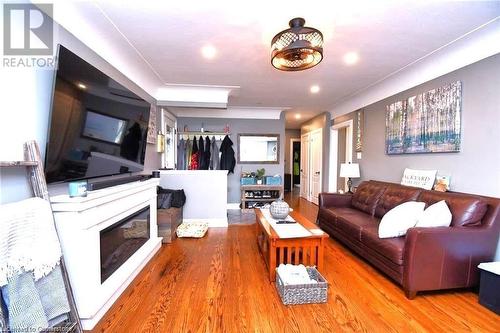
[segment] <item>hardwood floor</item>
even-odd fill
[[[455,291],[423,294],[410,301],[396,284],[331,238],[327,242],[325,250],[325,269],[321,272],[329,282],[328,304],[320,304],[289,306],[282,305],[274,285],[269,282],[265,264],[258,250],[255,234],[255,225],[232,225],[227,228],[212,228],[204,239],[176,239],[172,245],[165,245],[128,288],[95,328],[95,332],[345,332],[499,332],[500,322],[498,316],[478,304],[478,295],[470,291]],[[313,221],[318,207],[302,199],[288,198],[294,208]]]

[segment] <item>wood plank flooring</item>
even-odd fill
[[[478,304],[478,295],[470,291],[455,291],[423,294],[410,301],[396,284],[333,239],[328,239],[325,251],[325,268],[322,273],[330,283],[327,304],[287,306],[282,305],[274,285],[268,281],[265,264],[259,253],[255,237],[255,225],[233,225],[228,228],[212,228],[204,239],[176,239],[172,245],[165,245],[128,288],[95,328],[94,332],[336,332],[499,332],[500,320],[498,316]],[[302,199],[287,197],[293,207],[313,221],[318,208]]]

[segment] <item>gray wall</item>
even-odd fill
[[[6,87],[8,91],[3,91],[0,107],[2,114],[2,126],[0,130],[0,142],[2,142],[2,151],[0,155],[0,160],[22,159],[22,144],[28,140],[36,140],[40,147],[43,159],[45,155],[45,146],[47,138],[49,117],[54,77],[54,71],[45,69],[19,68],[6,69],[6,74],[2,73],[2,81],[9,77],[13,78]],[[114,68],[62,27],[58,25],[55,43],[60,43],[126,87],[152,104],[157,102],[138,86]],[[31,196],[31,191],[25,176],[25,170],[17,169],[8,169],[2,168],[0,172],[0,203],[13,202]],[[145,164],[146,173],[159,168],[160,164],[160,155],[156,151],[155,145],[148,144],[146,149]],[[14,148],[4,149],[4,145],[8,145]],[[156,119],[160,119],[159,113]],[[15,130],[8,128],[13,126]]]
[[[323,175],[322,180],[322,191],[328,191],[329,170],[330,138],[331,117],[330,113],[323,113],[302,124],[301,127],[301,135],[311,131],[319,128],[323,129],[322,134],[323,134],[322,143],[323,147],[322,154],[322,171]]]
[[[189,131],[199,131],[203,122],[204,131],[222,131],[225,125],[228,123],[231,135],[230,137],[233,142],[233,148],[235,151],[235,158],[237,159],[238,150],[237,143],[237,138],[239,133],[280,134],[280,148],[279,164],[236,164],[233,174],[228,174],[228,203],[239,203],[241,194],[240,191],[240,180],[241,172],[248,172],[255,171],[260,168],[265,168],[266,175],[274,175],[279,174],[284,180],[284,161],[285,139],[285,128],[284,115],[282,114],[280,120],[240,119],[200,118],[177,118],[178,128],[183,130],[186,125]],[[218,145],[220,148],[220,141]]]
[[[362,179],[375,179],[396,182],[400,182],[403,171],[406,167],[420,169],[437,169],[439,174],[446,174],[451,175],[451,190],[500,197],[500,55],[496,55],[448,74],[368,106],[364,108],[365,112],[365,129],[363,141],[363,154],[360,166]],[[385,109],[387,105],[400,100],[458,80],[462,81],[462,95],[463,99],[462,118],[462,140],[461,153],[445,153],[390,155],[385,155]]]
[[[353,146],[351,159],[352,163],[360,163],[362,160],[358,160],[356,150],[356,140],[358,125],[358,119],[357,114],[359,110],[337,117],[332,120],[332,126],[349,120],[353,120],[352,138],[351,138]],[[339,148],[342,144],[342,149],[338,151],[338,156],[342,156],[344,160],[346,143],[345,141],[347,136],[346,130],[347,129],[343,128],[339,130]],[[344,178],[339,176],[338,176],[337,181],[337,189],[344,189]],[[362,178],[352,179],[353,187],[356,187],[362,180]],[[340,174],[340,163],[337,166],[337,175],[341,175]],[[362,123],[367,120],[365,120],[364,112],[362,112],[362,117],[361,121]],[[361,126],[361,132],[364,137],[364,128],[366,124]],[[362,171],[360,168],[360,176],[363,177]],[[363,145],[363,152],[365,148]]]
[[[284,157],[285,169],[284,167],[285,173],[292,173],[291,167],[290,144],[290,140],[293,139],[298,139],[300,142],[300,136],[301,134],[299,129],[286,129],[285,132],[285,153]]]

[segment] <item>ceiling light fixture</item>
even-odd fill
[[[77,86],[82,89],[86,89],[88,87],[86,85],[82,83],[78,83]]]
[[[318,85],[314,85],[310,87],[310,92],[314,94],[318,93],[320,91],[320,87]]]
[[[201,52],[204,58],[208,59],[212,59],[216,56],[217,52],[216,48],[214,46],[210,45],[205,45],[207,46],[202,47]]]
[[[295,114],[295,119],[301,119],[301,114]]]
[[[345,54],[343,58],[344,62],[348,65],[352,65],[357,63],[359,59],[359,55],[355,52],[349,52]]]
[[[304,27],[305,21],[303,18],[295,18],[289,21],[290,28],[280,32],[272,39],[271,48],[271,64],[277,69],[285,71],[298,71],[307,69],[315,66],[320,63],[323,58],[323,36],[321,32],[314,28]]]

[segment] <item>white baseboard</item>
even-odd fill
[[[231,210],[240,209],[240,203],[238,202],[236,203],[227,203],[227,210]]]
[[[198,219],[183,219],[183,223],[208,223],[209,228],[216,227],[227,227],[228,225],[228,221],[227,217],[223,218],[218,218]]]

